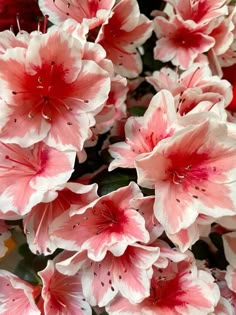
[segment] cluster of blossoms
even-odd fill
[[[38,24],[22,21],[16,14],[16,26],[6,25],[13,17],[3,8],[5,28],[0,34],[0,264],[0,314],[9,315],[15,312],[24,315],[87,315],[98,314],[123,315],[235,315],[236,309],[236,80],[233,76],[236,65],[236,10],[233,1],[221,0],[166,0],[154,5],[149,18],[141,12],[138,0],[39,0],[34,12],[41,12],[44,17]],[[14,237],[14,231],[20,232],[28,247],[23,261],[30,265],[28,272],[22,273],[2,267],[8,255],[8,240]],[[200,250],[204,243],[206,255]],[[29,1],[23,1],[27,10]]]

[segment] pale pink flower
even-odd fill
[[[196,266],[181,266],[171,262],[167,269],[154,268],[154,273],[151,282],[150,295],[138,304],[131,304],[129,300],[122,297],[116,297],[106,308],[107,312],[112,315],[115,314],[125,315],[129,314],[136,315],[142,314],[145,315],[190,315],[188,314],[195,315],[207,315],[212,311],[213,311],[219,299],[219,290],[216,284],[214,284],[214,279],[208,272],[196,269]]]
[[[235,243],[236,237],[236,233],[234,230],[233,232],[227,233],[222,236],[224,247],[224,251],[226,258],[230,265],[236,268],[236,241]]]
[[[11,234],[8,226],[4,221],[5,220],[0,220],[0,258],[4,256],[6,253],[8,249],[5,245],[5,241],[9,238]]]
[[[0,290],[0,314],[5,315],[14,314],[35,315],[39,315],[40,312],[35,303],[34,298],[36,298],[39,293],[39,287],[34,287],[25,281],[21,279],[15,275],[5,270],[0,270],[0,281],[1,285]]]
[[[138,184],[147,188],[155,188],[156,199],[154,207],[154,212],[157,219],[164,227],[168,233],[173,234],[189,227],[194,223],[199,214],[204,214],[214,218],[218,218],[222,216],[235,214],[235,200],[234,196],[235,186],[235,175],[236,157],[235,140],[227,136],[227,126],[216,121],[207,119],[196,125],[190,125],[177,132],[171,137],[160,143],[151,153],[142,155],[136,158],[136,167],[138,174]],[[175,214],[173,217],[173,210]]]
[[[223,297],[221,297],[219,301],[214,310],[214,312],[209,314],[210,315],[233,315],[235,314],[233,305],[230,302],[230,301]]]
[[[70,182],[60,187],[57,187],[56,191],[50,192],[42,201],[42,202],[33,207],[27,216],[24,221],[24,227],[27,237],[27,241],[32,252],[38,254],[48,255],[56,250],[57,246],[53,241],[50,232],[50,226],[52,226],[54,220],[66,211],[85,206],[98,197],[96,192],[97,190],[97,184],[87,185],[82,185],[82,184]]]
[[[90,29],[95,29],[93,28],[100,26],[104,22],[106,18],[110,13],[113,6],[116,0],[71,0],[73,1],[57,0],[52,1],[50,0],[39,0],[39,5],[41,10],[45,15],[49,15],[49,19],[52,23],[57,24],[64,21],[69,18],[73,19],[80,23],[85,19],[89,24]]]
[[[56,219],[51,227],[51,234],[60,247],[69,250],[88,250],[88,257],[94,260],[98,261],[104,258],[108,250],[115,255],[120,255],[124,252],[128,245],[131,245],[137,242],[143,242],[145,243],[149,241],[149,234],[145,227],[145,220],[136,210],[132,205],[132,199],[142,197],[142,194],[138,186],[132,181],[129,186],[120,188],[108,194],[96,199],[82,208],[79,207],[71,213],[71,217],[66,213],[60,216]]]
[[[102,261],[94,261],[88,258],[85,252],[75,254],[66,260],[59,263],[57,265],[58,270],[67,274],[71,272],[75,272],[80,269],[82,274],[82,284],[83,292],[86,298],[91,305],[105,306],[119,293],[123,296],[130,299],[133,304],[139,302],[149,295],[150,285],[150,281],[153,273],[152,268],[153,263],[157,260],[160,252],[159,248],[155,247],[145,246],[137,244],[133,244],[132,246],[128,246],[121,256],[115,256],[108,252]]]
[[[211,22],[215,22],[216,19],[225,15],[228,13],[227,0],[200,0],[196,1],[192,0],[165,0],[173,6],[176,15],[180,15],[183,20],[191,20],[195,22],[198,26],[198,28],[202,27],[205,28],[207,24]]]
[[[110,171],[118,167],[134,168],[135,167],[134,163],[136,158],[141,154],[151,152],[160,141],[172,135],[174,131],[174,127],[172,125],[176,119],[176,113],[173,96],[169,91],[162,90],[153,97],[143,117],[129,117],[125,125],[125,142],[119,142],[109,146],[109,151],[114,160],[110,163],[109,168]]]
[[[128,90],[127,85],[127,80],[118,75],[111,79],[111,88],[105,105],[101,111],[95,116],[96,124],[92,129],[95,134],[101,134],[106,132],[110,130],[113,125],[115,121],[123,119],[127,116],[125,100],[126,100]]]
[[[199,215],[195,222],[185,229],[181,229],[178,233],[171,234],[167,232],[166,233],[169,239],[177,246],[178,246],[179,250],[184,253],[187,249],[191,249],[192,245],[202,236],[208,237],[211,228],[211,224],[214,221],[211,217],[210,219],[203,215]]]
[[[85,140],[91,135],[90,127],[95,123],[92,112],[100,110],[107,98],[110,90],[110,82],[109,73],[99,66],[94,60],[82,59],[84,54],[84,39],[80,40],[65,32],[60,32],[55,29],[51,32],[32,37],[27,48],[20,48],[10,49],[1,57],[0,62],[1,71],[0,76],[1,86],[0,90],[2,111],[0,139],[5,142],[17,143],[25,147],[43,139],[49,145],[61,150],[72,150],[81,151]]]
[[[166,89],[170,91],[175,97],[176,101],[176,106],[180,113],[184,111],[180,107],[186,107],[184,103],[188,101],[198,103],[194,100],[197,96],[207,100],[209,99],[208,93],[212,93],[209,95],[212,96],[214,92],[215,97],[223,97],[225,101],[225,107],[230,102],[232,97],[231,86],[227,80],[222,80],[217,75],[213,75],[208,65],[204,64],[196,63],[187,70],[183,71],[180,73],[169,68],[163,68],[159,71],[154,71],[152,76],[146,77],[146,80],[158,91],[162,89]],[[190,94],[194,93],[194,97]]]
[[[178,16],[173,16],[169,21],[163,17],[159,16],[154,19],[154,30],[158,39],[155,46],[154,51],[154,58],[166,62],[171,61],[174,65],[179,66],[184,69],[189,68],[193,63],[195,58],[196,58],[203,53],[208,51],[214,46],[215,42],[214,38],[207,35],[203,33],[197,28],[195,23],[190,20],[184,21]]]
[[[38,273],[42,280],[43,285],[42,290],[42,298],[44,302],[44,314],[47,315],[91,315],[92,313],[91,307],[89,305],[86,301],[82,292],[81,283],[81,275],[77,274],[72,276],[67,276],[58,272],[55,268],[54,261],[48,260],[46,268]]]
[[[213,313],[209,314],[212,315],[233,315],[235,314],[236,306],[236,293],[229,288],[231,280],[231,271],[233,271],[234,272],[231,267],[229,270],[227,267],[227,271],[223,271],[215,268],[211,270],[211,272],[215,279],[215,281],[220,289],[221,297]]]
[[[144,15],[140,13],[137,0],[122,0],[116,4],[107,20],[102,26],[97,38],[96,41],[103,46],[107,53],[107,57],[112,60],[116,72],[121,75],[130,78],[136,77],[142,70],[142,61],[140,56],[138,53],[136,48],[141,45],[150,37],[152,30],[151,21]]]
[[[148,196],[144,197],[135,199],[131,202],[134,208],[137,208],[137,211],[144,217],[145,221],[145,226],[148,231],[150,235],[150,237],[149,244],[150,244],[154,241],[160,236],[161,236],[164,231],[163,227],[158,221],[154,215],[153,210],[153,208],[155,200],[155,196]]]
[[[75,152],[61,152],[53,148],[48,146],[44,143],[40,142],[28,148],[22,148],[17,145],[0,143],[0,218],[9,219],[16,217],[21,217],[30,211],[32,207],[42,201],[46,193],[50,190],[54,189],[57,185],[64,184],[70,177],[73,171],[75,156]]]

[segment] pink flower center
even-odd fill
[[[22,176],[22,172],[26,175],[37,175],[42,172],[43,172],[48,159],[48,154],[47,150],[42,150],[38,152],[39,156],[34,157],[33,152],[26,152],[22,149],[21,148],[17,149],[14,145],[10,146],[6,144],[2,143],[0,144],[7,150],[3,150],[8,154],[5,154],[5,163],[2,165],[0,165],[0,170],[13,171],[17,174],[21,174]]]
[[[146,299],[145,303],[147,304],[151,304],[152,308],[154,304],[155,305],[163,307],[170,307],[172,308],[179,305],[183,305],[185,301],[181,299],[186,292],[181,288],[180,279],[178,275],[174,278],[170,280],[169,280],[164,277],[160,276],[157,278],[152,278],[151,283],[150,296]]]
[[[40,115],[47,121],[51,121],[55,120],[57,116],[63,116],[64,111],[72,111],[72,109],[68,103],[75,100],[74,94],[75,88],[74,83],[67,83],[65,79],[66,74],[69,70],[63,68],[63,65],[57,64],[53,60],[49,63],[45,63],[40,67],[34,68],[35,74],[33,75],[25,73],[24,78],[22,84],[22,91],[12,91],[13,95],[23,98],[26,105],[29,110],[27,113],[28,117],[31,118]],[[76,98],[76,100],[81,102],[88,103],[88,100],[83,100]],[[67,124],[72,124],[71,122],[67,122]]]
[[[168,180],[172,181],[174,185],[182,185],[183,189],[187,190],[191,187],[197,191],[201,191],[205,192],[206,190],[205,188],[201,188],[201,184],[208,180],[208,179],[211,174],[216,174],[217,170],[215,166],[209,166],[205,164],[208,158],[208,154],[199,154],[195,154],[190,156],[183,156],[179,154],[175,154],[170,157],[171,161],[172,161],[172,165],[166,172]],[[197,199],[198,198],[197,193],[193,197]],[[187,160],[189,162],[183,162]]]
[[[127,218],[124,213],[124,212],[119,209],[111,202],[101,202],[101,204],[97,206],[93,210],[93,214],[97,216],[96,223],[96,230],[97,230],[96,234],[99,234],[105,232],[112,233],[110,232],[121,233],[123,232],[123,225],[127,222]]]

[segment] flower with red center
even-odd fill
[[[122,255],[118,256],[112,255],[109,251],[101,261],[94,261],[88,258],[85,252],[75,254],[63,261],[60,261],[57,265],[57,269],[61,272],[67,274],[74,273],[81,269],[82,276],[81,279],[83,292],[86,298],[91,305],[106,306],[118,293],[127,298],[129,298],[132,303],[137,303],[139,302],[149,295],[152,273],[152,266],[159,256],[160,252],[159,247],[153,247],[136,244],[131,245],[133,246],[128,246]]]
[[[34,298],[36,298],[40,291],[39,287],[34,287],[25,281],[21,279],[15,275],[5,270],[0,270],[0,281],[1,285],[0,292],[0,314],[4,315],[15,314],[33,315],[37,315],[41,314],[35,303]]]
[[[45,15],[49,15],[49,20],[56,25],[64,21],[69,17],[75,20],[80,23],[85,19],[89,24],[89,28],[92,29],[102,24],[110,13],[113,6],[116,0],[68,0],[70,1],[64,0],[39,0],[39,4],[40,8]]]
[[[64,315],[91,315],[92,313],[91,307],[89,305],[86,301],[82,292],[81,283],[81,275],[77,274],[72,276],[67,276],[58,272],[55,268],[54,261],[48,260],[46,268],[38,273],[42,280],[43,285],[42,290],[42,296],[44,307],[44,314],[47,315],[63,314]]]
[[[32,252],[38,254],[50,255],[57,247],[51,238],[50,231],[50,226],[52,226],[55,219],[65,212],[77,208],[85,206],[97,198],[97,184],[88,185],[84,185],[77,183],[72,183],[70,182],[58,187],[56,191],[50,191],[42,201],[42,202],[33,207],[30,212],[26,217],[24,221],[24,227],[27,237],[27,241]]]
[[[111,252],[115,255],[120,255],[124,252],[128,245],[131,245],[137,242],[143,242],[145,243],[149,241],[149,234],[145,227],[145,222],[143,217],[136,210],[132,205],[132,199],[143,197],[138,186],[132,181],[129,186],[120,188],[115,191],[96,199],[91,203],[82,208],[79,207],[71,213],[71,217],[66,213],[56,219],[50,228],[50,232],[53,238],[57,243],[59,247],[69,250],[88,250],[88,257],[97,261],[103,259],[107,251]]]
[[[171,125],[176,119],[176,112],[174,102],[174,98],[171,93],[165,90],[162,90],[153,97],[143,117],[129,117],[125,126],[125,135],[126,137],[125,142],[120,142],[110,145],[109,151],[114,160],[110,163],[109,168],[110,171],[118,167],[122,167],[135,168],[135,158],[141,154],[151,152],[154,148],[161,140],[170,136],[173,134],[174,130]]]
[[[234,215],[236,201],[233,194],[235,190],[236,151],[235,140],[227,136],[227,126],[213,120],[207,119],[196,125],[191,125],[177,132],[171,137],[162,142],[150,153],[136,158],[136,167],[138,174],[138,182],[141,186],[149,188],[155,188],[155,192],[156,198],[154,208],[154,212],[158,220],[164,227],[167,232],[171,234],[177,233],[182,229],[187,228],[194,223],[199,214],[204,214],[214,218],[218,218],[227,215]]]
[[[183,20],[191,20],[198,24],[198,27],[202,27],[205,28],[207,24],[211,22],[215,22],[215,18],[216,19],[227,14],[228,13],[228,9],[226,4],[227,0],[196,0],[198,1],[192,0],[165,0],[172,5],[176,13],[181,16]]]
[[[49,145],[61,150],[74,150],[81,151],[85,140],[91,135],[90,127],[95,123],[92,112],[100,110],[108,96],[110,88],[110,80],[108,72],[103,69],[93,60],[82,60],[84,49],[84,38],[80,40],[65,32],[60,32],[55,28],[49,33],[32,37],[27,48],[16,48],[10,49],[1,57],[0,62],[1,71],[0,76],[1,86],[0,90],[2,111],[2,117],[0,137],[2,141],[17,143],[25,148],[38,141],[43,140]]]
[[[214,38],[207,35],[200,31],[196,26],[194,22],[190,20],[184,21],[177,16],[173,16],[169,21],[163,17],[159,16],[154,19],[154,30],[156,34],[158,39],[155,46],[154,51],[154,58],[166,62],[171,61],[174,65],[179,66],[184,69],[189,68],[192,64],[195,58],[211,49],[214,46],[215,42]]]
[[[154,268],[154,274],[151,281],[150,295],[138,304],[131,304],[129,300],[122,297],[115,298],[106,309],[109,314],[113,315],[117,314],[124,315],[137,315],[141,314],[146,315],[187,315],[191,314],[206,315],[210,314],[214,309],[219,299],[219,290],[217,286],[214,282],[214,279],[208,272],[199,270],[194,266],[190,268],[181,269],[177,268],[170,273],[170,266],[166,270]],[[176,265],[175,263],[171,263],[171,265]]]
[[[47,192],[54,189],[57,185],[64,184],[72,174],[75,157],[75,152],[62,152],[48,146],[44,143],[40,142],[29,148],[22,148],[17,145],[0,143],[0,214],[1,218],[8,219],[24,215],[30,211],[33,206],[41,202]]]
[[[121,75],[130,78],[137,77],[142,70],[142,63],[141,58],[136,49],[137,47],[141,45],[150,37],[152,30],[151,22],[149,21],[147,17],[140,13],[137,1],[135,0],[122,0],[116,4],[106,22],[102,26],[97,38],[96,41],[103,46],[107,53],[107,57],[112,60],[116,72]]]

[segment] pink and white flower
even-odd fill
[[[235,186],[235,180],[236,152],[234,139],[227,136],[227,126],[213,120],[207,119],[201,123],[196,125],[191,125],[177,132],[171,137],[160,143],[151,153],[142,155],[136,159],[136,167],[138,174],[138,183],[142,186],[148,188],[155,188],[156,200],[155,199],[154,212],[158,221],[162,224],[168,233],[173,234],[188,227],[195,222],[199,214],[204,214],[211,217],[216,218],[226,215],[235,215],[235,200],[234,196]]]
[[[193,63],[196,58],[203,53],[208,51],[214,46],[215,42],[214,38],[203,33],[196,27],[196,23],[190,20],[183,21],[178,15],[168,20],[163,17],[159,16],[155,18],[154,23],[154,30],[158,39],[155,46],[154,51],[154,58],[166,62],[171,61],[174,65],[179,66],[183,69],[189,68]]]
[[[87,185],[82,185],[82,184],[70,182],[57,188],[57,190],[49,192],[42,202],[33,207],[27,216],[24,221],[24,228],[26,233],[28,245],[33,253],[46,255],[50,254],[56,250],[57,246],[53,241],[50,232],[50,226],[52,226],[55,219],[67,211],[68,212],[73,209],[85,206],[98,197],[97,192],[97,184]]]
[[[97,38],[96,41],[103,46],[107,53],[107,57],[112,60],[116,72],[121,75],[130,78],[137,77],[142,70],[142,63],[140,55],[138,53],[136,48],[142,45],[150,36],[152,32],[152,27],[151,22],[145,15],[141,14],[136,0],[122,0],[115,5],[110,15],[102,26]]]
[[[160,141],[172,135],[175,128],[172,126],[176,119],[176,112],[174,103],[174,99],[171,93],[165,90],[162,90],[153,97],[143,117],[129,117],[125,125],[125,142],[119,142],[109,146],[109,151],[114,160],[110,163],[109,168],[110,171],[118,167],[135,168],[135,159],[141,154],[151,152]]]
[[[43,139],[49,145],[61,150],[72,150],[81,151],[85,140],[89,138],[91,134],[90,127],[95,124],[92,112],[100,110],[103,106],[110,90],[110,75],[93,60],[82,60],[84,53],[84,39],[80,40],[65,32],[55,30],[48,33],[32,37],[27,48],[19,48],[9,49],[0,59],[1,70],[0,75],[1,86],[0,91],[1,99],[1,124],[0,139],[5,142],[17,143],[25,148]]]
[[[47,264],[46,268],[38,273],[42,280],[43,285],[42,290],[42,296],[44,307],[44,315],[57,315],[61,314],[66,315],[91,315],[92,311],[90,306],[83,296],[81,285],[81,275],[77,274],[72,276],[67,276],[58,272],[54,265],[54,261],[49,260]]]
[[[144,315],[154,315],[158,314],[163,315],[167,314],[174,315],[183,315],[196,314],[207,315],[213,311],[219,299],[219,290],[217,286],[214,282],[214,278],[206,271],[199,270],[194,266],[181,266],[171,262],[166,270],[154,268],[154,273],[151,282],[150,292],[149,296],[140,303],[136,304],[131,304],[129,300],[119,296],[114,299],[106,308],[109,314],[113,315],[117,314],[124,315],[130,314],[135,315],[143,314]]]
[[[89,258],[96,261],[103,259],[108,251],[117,256],[122,255],[128,246],[137,242],[141,242],[145,243],[149,241],[149,234],[145,227],[145,220],[136,210],[132,205],[132,199],[143,197],[138,186],[132,181],[129,186],[120,188],[108,194],[96,199],[82,208],[79,207],[71,212],[71,217],[66,213],[58,217],[50,228],[50,232],[54,241],[62,248],[69,250],[76,250],[80,251],[87,250]]]
[[[34,287],[25,281],[21,279],[15,275],[5,270],[0,270],[0,280],[1,284],[0,293],[0,314],[4,315],[8,315],[13,313],[17,313],[27,315],[39,315],[40,312],[36,305],[34,299],[39,295],[40,291],[39,287]]]
[[[85,20],[89,23],[90,30],[94,28],[100,26],[104,22],[106,18],[110,13],[113,6],[116,0],[75,0],[68,2],[64,0],[53,0],[55,1],[47,0],[39,0],[39,4],[40,8],[45,15],[49,15],[49,20],[57,25],[70,17],[80,23]]]
[[[153,263],[156,261],[160,253],[159,248],[146,246],[137,244],[133,244],[132,246],[128,246],[121,256],[112,255],[109,251],[101,261],[94,261],[88,258],[85,252],[75,254],[66,260],[59,262],[57,265],[58,270],[67,274],[71,270],[75,272],[80,269],[82,274],[82,284],[83,292],[86,298],[91,305],[106,306],[118,293],[127,298],[129,298],[132,303],[137,303],[139,302],[149,295],[150,285],[150,281],[153,273],[152,268]]]
[[[42,201],[45,195],[49,190],[53,190],[57,185],[64,184],[70,177],[72,173],[75,159],[75,152],[60,152],[53,148],[48,146],[44,142],[39,142],[33,146],[26,148],[22,148],[15,144],[8,144],[0,143],[0,218],[7,219],[21,217],[29,212],[31,208]]]

